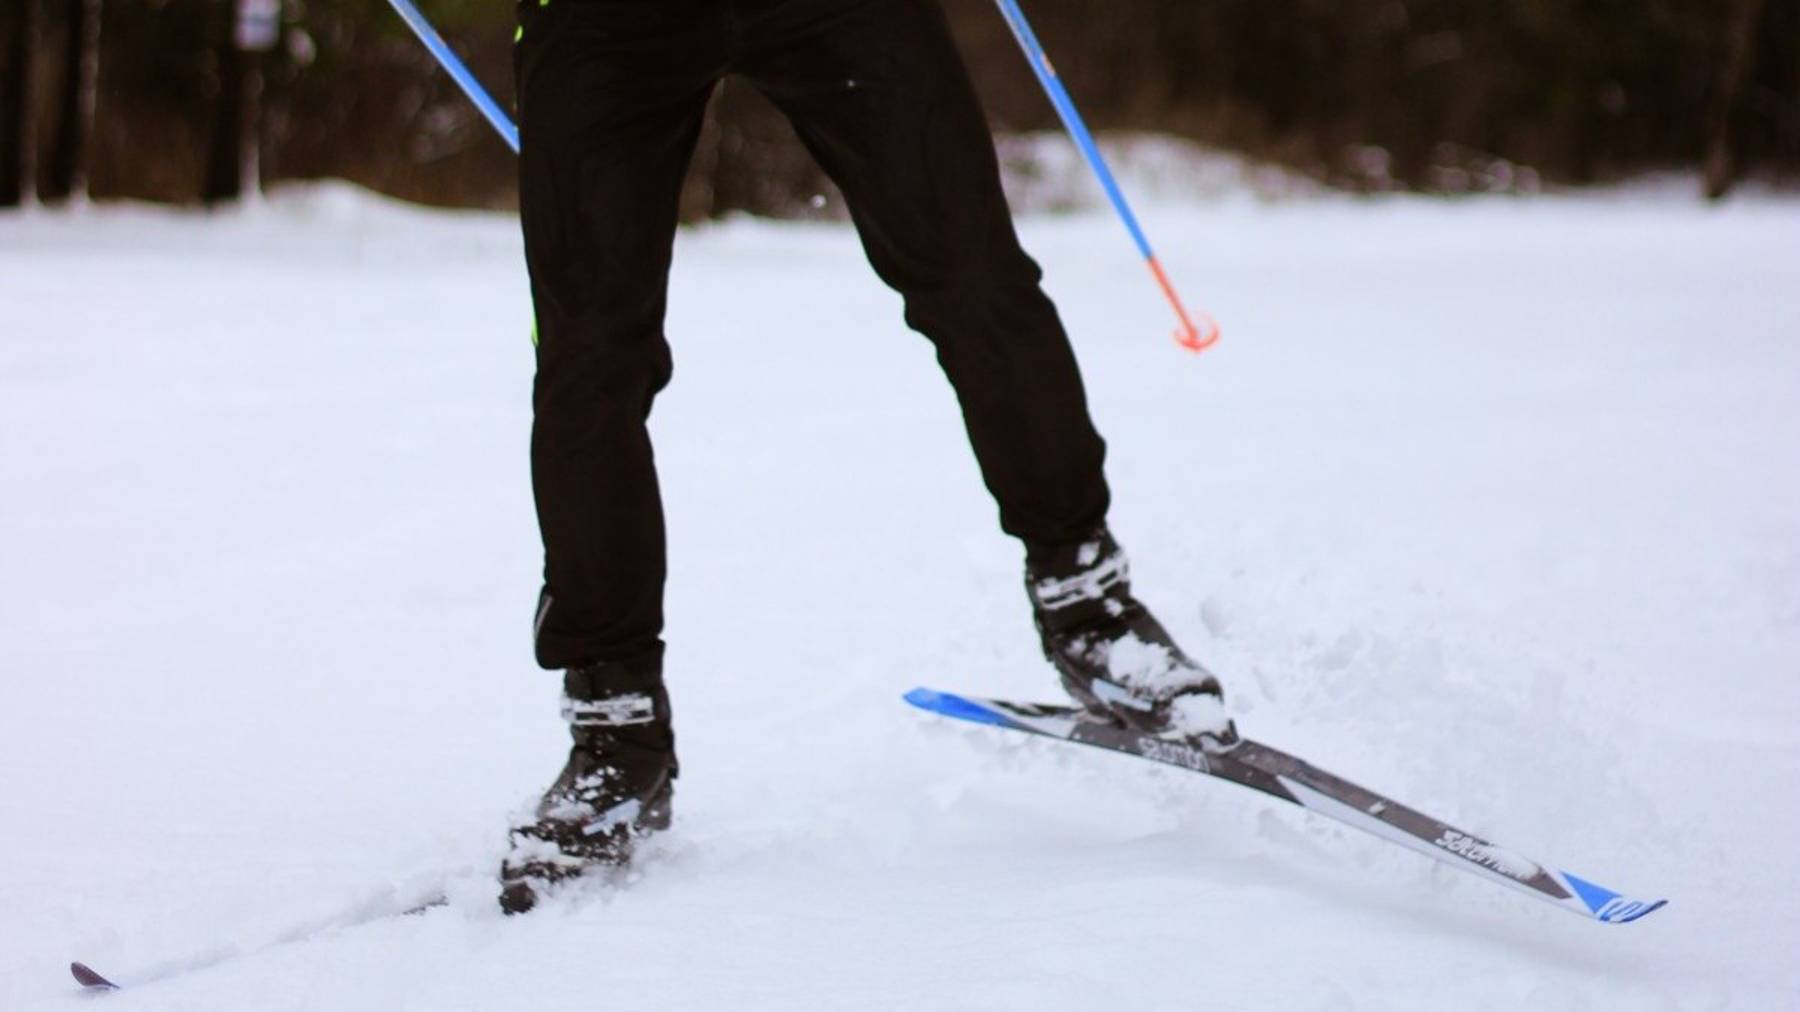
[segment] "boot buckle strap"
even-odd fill
[[[587,700],[564,697],[561,710],[562,718],[573,726],[625,726],[650,723],[656,719],[654,699],[648,694],[637,693],[596,700]]]
[[[1040,609],[1054,610],[1084,601],[1097,600],[1105,596],[1106,592],[1128,581],[1128,564],[1124,553],[1115,551],[1091,567],[1065,577],[1048,577],[1035,581],[1032,586],[1033,595]]]

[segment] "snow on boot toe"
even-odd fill
[[[1122,550],[1103,528],[1076,545],[1036,549],[1027,564],[1026,585],[1044,652],[1056,668],[1068,693],[1098,718],[1154,734],[1179,733],[1189,720],[1186,711],[1193,708],[1195,733],[1221,739],[1230,729],[1230,721],[1213,719],[1201,702],[1172,705],[1191,696],[1222,702],[1222,690],[1216,677],[1183,653],[1148,609],[1131,594],[1128,563]]]
[[[1214,693],[1194,692],[1178,696],[1168,703],[1168,734],[1186,739],[1211,743],[1221,747],[1236,744],[1238,738],[1234,723],[1227,712],[1222,698]]]

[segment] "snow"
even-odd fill
[[[1225,323],[1225,341],[1198,358],[1171,347],[1171,321],[1115,222],[1096,212],[1024,223],[1087,371],[1136,588],[1189,652],[1224,678],[1239,729],[1527,855],[1669,908],[1630,926],[1597,925],[1249,792],[1137,761],[930,719],[898,699],[915,684],[1025,699],[1058,697],[1027,620],[1017,548],[998,533],[945,384],[843,226],[737,221],[681,234],[669,317],[678,368],[653,420],[672,532],[668,664],[684,764],[675,829],[637,871],[519,920],[498,915],[492,878],[506,821],[560,766],[559,682],[529,660],[539,555],[527,482],[529,313],[514,223],[504,217],[414,210],[340,187],[319,185],[234,215],[117,206],[0,216],[0,1008],[74,1008],[74,958],[127,985],[108,1009],[696,1008],[1773,1009],[1800,1005],[1800,680],[1800,203],[1763,194],[1708,208],[1684,191],[1473,200],[1217,197],[1139,208],[1176,283]],[[442,887],[448,907],[387,918]]]
[[[1210,693],[1188,693],[1172,699],[1170,725],[1187,735],[1210,733],[1224,736],[1231,728],[1231,716],[1225,705],[1218,696]]]
[[[1171,651],[1162,645],[1140,639],[1135,635],[1128,635],[1106,646],[1107,674],[1122,684],[1136,688],[1154,689],[1167,683],[1176,666]]]

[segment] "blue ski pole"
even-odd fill
[[[1123,193],[1099,151],[1089,131],[1037,39],[1017,0],[996,0],[1013,34],[1068,132],[1076,143],[1145,260],[1154,278],[1176,314],[1181,326],[1175,335],[1176,342],[1190,351],[1199,352],[1216,343],[1220,336],[1218,325],[1205,313],[1200,314],[1202,327],[1195,324],[1160,264]]]
[[[1111,201],[1181,325],[1175,336],[1180,345],[1196,353],[1209,347],[1221,337],[1217,323],[1201,312],[1202,327],[1194,322],[1168,277],[1085,124],[1035,36],[1017,0],[996,0],[1007,22],[1062,121]],[[515,125],[439,35],[411,0],[388,0],[392,6],[515,153],[519,150],[519,134]]]
[[[458,57],[449,47],[411,0],[389,0],[391,5],[515,153],[519,150],[519,134],[515,125]]]

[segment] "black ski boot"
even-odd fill
[[[566,671],[562,714],[570,724],[573,741],[565,767],[537,805],[535,821],[511,829],[509,851],[502,863],[500,905],[508,915],[530,910],[548,886],[596,867],[618,867],[628,862],[635,842],[646,834],[669,827],[674,780],[678,772],[667,696],[659,675],[630,674],[618,665],[596,664]]]
[[[1033,552],[1027,565],[1026,584],[1044,653],[1058,671],[1065,689],[1095,718],[1154,735],[1192,740],[1211,748],[1228,748],[1238,740],[1234,725],[1224,711],[1222,689],[1216,677],[1182,652],[1159,622],[1131,594],[1126,556],[1104,527],[1079,543]]]

